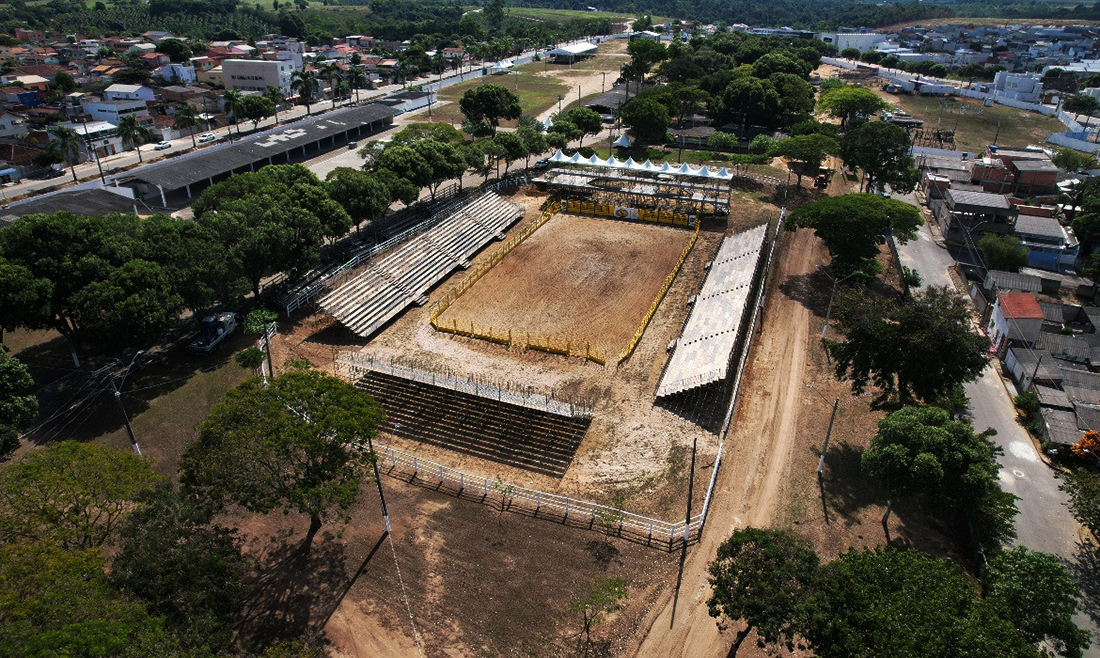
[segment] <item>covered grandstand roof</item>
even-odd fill
[[[135,213],[135,201],[129,188],[118,188],[99,186],[96,180],[97,186],[65,190],[34,197],[28,200],[13,203],[9,206],[0,210],[0,227],[12,223],[22,216],[33,214],[51,214],[64,211],[79,215],[98,216],[114,212]]]
[[[762,225],[723,240],[658,386],[656,397],[668,396],[718,381],[726,377],[737,341],[740,335],[756,269],[761,254],[767,226]]]
[[[247,137],[239,141],[205,148],[185,155],[142,167],[113,178],[124,180],[137,180],[169,190],[179,189],[255,163],[266,162],[269,158],[323,139],[339,135],[375,121],[390,119],[398,113],[392,108],[381,104],[370,103],[365,105],[335,111],[285,125]]]
[[[643,163],[638,163],[631,157],[624,161],[619,160],[613,156],[607,159],[602,159],[595,155],[586,158],[577,153],[571,156],[567,156],[559,149],[556,154],[549,159],[552,163],[573,164],[659,174],[663,174],[722,180],[732,180],[733,174],[724,167],[719,170],[715,170],[706,166],[698,167],[692,167],[685,163],[677,165],[664,162],[657,164],[648,159]]]

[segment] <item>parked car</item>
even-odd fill
[[[208,132],[199,136],[197,140],[200,143],[204,143],[214,141],[216,140],[216,136],[212,132]]]
[[[352,141],[347,144],[348,151],[349,150],[354,150],[358,147],[358,143],[356,141]]]
[[[166,150],[171,147],[171,143],[168,141],[163,141],[155,145],[154,150],[160,151],[161,150]]]
[[[546,159],[536,161],[533,165],[534,168],[539,169],[547,168],[549,165],[549,163]]]

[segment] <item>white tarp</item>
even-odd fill
[[[706,166],[696,168],[684,163],[677,165],[671,165],[667,162],[656,164],[649,160],[643,163],[638,163],[631,158],[624,162],[612,157],[608,159],[601,159],[594,155],[589,158],[584,158],[578,153],[568,157],[560,150],[551,158],[549,162],[574,164],[641,172],[656,173],[712,179],[725,180],[731,180],[734,176],[724,167],[717,172]]]

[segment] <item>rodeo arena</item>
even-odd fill
[[[336,372],[372,394],[387,414],[375,446],[380,471],[464,498],[670,550],[699,540],[757,322],[782,212],[739,218],[734,188],[777,189],[783,182],[724,169],[564,155],[560,150],[537,176],[520,175],[474,191],[453,190],[429,209],[375,227],[380,242],[279,297],[288,315],[305,306],[317,308],[354,334],[362,350],[333,352]],[[654,434],[668,434],[668,440],[692,450],[692,483],[686,483],[688,514],[666,521],[595,502],[572,480],[630,481],[632,469],[615,462],[622,455],[664,462],[671,447],[647,447]],[[694,482],[695,445],[714,468]],[[582,459],[589,461],[583,478],[572,473]]]

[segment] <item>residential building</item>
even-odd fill
[[[997,294],[986,329],[994,350],[1002,358],[1010,346],[1030,346],[1038,339],[1044,320],[1044,314],[1034,295],[1026,292],[1002,292]]]
[[[101,100],[87,97],[82,100],[81,105],[84,112],[96,121],[105,121],[116,126],[120,123],[122,118],[129,115],[135,115],[142,119],[149,117],[148,105],[144,100]]]
[[[118,84],[113,84],[104,90],[104,99],[109,101],[120,100],[132,100],[155,101],[155,94],[153,89],[140,85]]]
[[[994,96],[1031,103],[1040,103],[1043,88],[1040,74],[1034,73],[1012,73],[1008,71],[1001,71],[995,74],[991,91]]]
[[[18,115],[4,111],[0,111],[0,138],[5,138],[20,137],[28,132],[25,119]]]
[[[1061,225],[1056,218],[1027,214],[1019,214],[1016,221],[1014,233],[1020,240],[1022,245],[1028,249],[1028,266],[1040,269],[1058,272],[1072,272],[1079,253],[1079,244],[1071,230]]]
[[[291,63],[281,61],[227,59],[222,62],[222,74],[224,85],[227,90],[264,92],[269,86],[279,87],[286,96],[290,94],[291,75],[295,69]]]
[[[160,77],[167,82],[184,83],[197,82],[197,76],[195,67],[189,62],[187,63],[169,63],[162,66],[159,71]]]
[[[971,250],[975,250],[980,233],[1012,234],[1019,211],[1009,201],[1006,195],[951,188],[945,191],[943,201],[933,204],[933,210],[941,225],[945,242],[955,246],[968,246]]]

